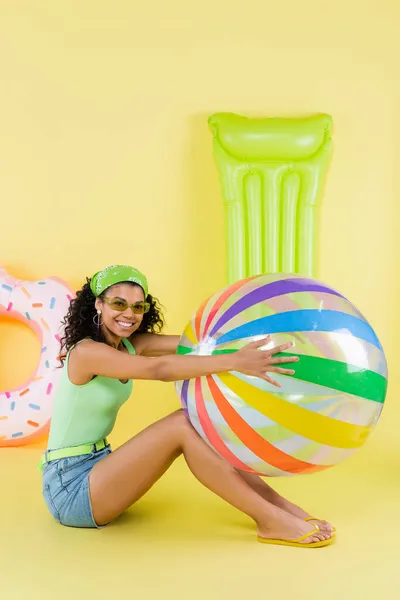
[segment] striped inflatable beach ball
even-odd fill
[[[341,294],[316,280],[295,275],[275,274],[258,276],[240,281],[215,294],[198,309],[185,329],[178,348],[179,354],[210,355],[234,352],[250,342],[272,334],[271,347],[291,340],[296,345],[288,352],[299,357],[299,362],[294,364],[295,376],[272,375],[283,387],[278,388],[261,379],[233,372],[177,382],[176,387],[184,409],[194,428],[214,450],[236,468],[268,476],[283,476],[321,471],[341,462],[364,444],[381,414],[387,387],[387,367],[383,349],[374,331],[360,312]]]

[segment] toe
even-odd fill
[[[311,522],[319,526],[322,531],[326,531],[330,533],[334,532],[333,531],[333,526],[328,522],[324,520],[315,519],[311,521]]]
[[[324,539],[323,535],[319,534],[317,535],[313,535],[311,539],[311,542],[316,543],[324,540]]]
[[[331,533],[329,532],[320,530],[318,533],[312,534],[313,541],[319,542],[320,541],[324,541],[330,539],[331,535]]]

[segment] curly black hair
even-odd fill
[[[61,340],[61,349],[59,359],[63,367],[66,354],[76,343],[86,338],[89,338],[95,341],[102,342],[106,341],[99,327],[95,324],[94,319],[97,313],[95,306],[96,298],[90,288],[90,280],[88,277],[83,287],[76,293],[76,297],[71,301],[68,312],[62,322],[64,331],[64,335]],[[150,310],[143,315],[143,319],[141,325],[135,333],[160,333],[164,325],[164,318],[161,307],[158,300],[148,293],[146,300],[150,305]]]

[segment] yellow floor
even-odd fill
[[[333,547],[313,550],[257,545],[251,522],[200,486],[187,470],[183,461],[179,460],[163,480],[133,509],[112,526],[100,531],[67,529],[52,521],[41,498],[40,476],[34,467],[41,451],[37,449],[0,449],[1,492],[0,503],[1,542],[0,557],[0,593],[2,598],[54,600],[93,598],[100,600],[171,598],[190,600],[255,598],[342,599],[376,598],[383,600],[400,597],[399,541],[400,537],[399,501],[400,497],[399,459],[394,452],[382,452],[372,440],[367,448],[350,461],[330,471],[305,478],[275,481],[279,490],[308,509],[332,520],[338,528],[338,543]]]

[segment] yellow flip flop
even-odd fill
[[[332,544],[335,540],[335,536],[332,536],[331,538],[317,542],[313,542],[306,544],[300,543],[304,540],[312,536],[314,532],[310,532],[295,540],[291,541],[282,540],[265,538],[257,536],[257,541],[261,543],[288,546],[294,547],[309,548],[317,548],[327,546]],[[316,531],[320,531],[320,528],[316,525],[312,523]]]
[[[316,521],[320,521],[322,520],[315,517],[310,517],[303,520],[307,522]],[[333,525],[332,527],[332,533],[335,533],[336,531],[336,529]]]

